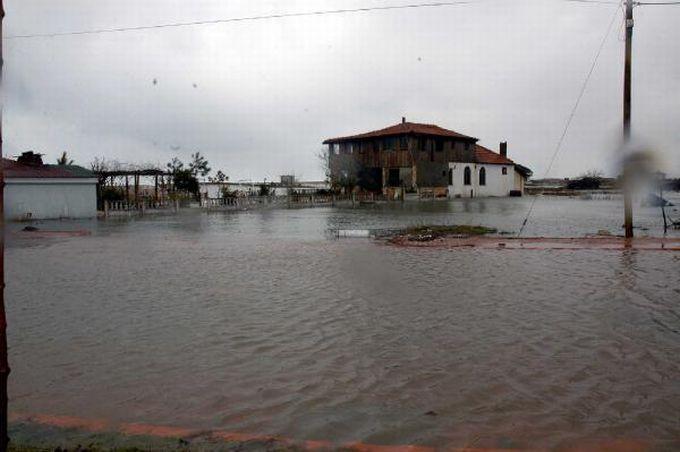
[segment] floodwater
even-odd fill
[[[76,223],[63,222],[39,224],[44,229],[90,228],[92,236],[26,240],[10,232],[7,253],[7,298],[11,366],[10,411],[277,435],[298,439],[395,445],[503,447],[553,447],[614,439],[644,441],[670,448],[680,446],[680,253],[629,251],[428,250],[395,248],[365,239],[333,240],[327,230],[341,228],[385,228],[432,223],[482,224],[510,232],[517,231],[530,199],[479,199],[399,205],[217,213],[186,212],[177,215]],[[621,230],[620,202],[539,198],[524,235],[563,236]],[[636,208],[638,234],[662,235],[660,209]]]

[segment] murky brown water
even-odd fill
[[[7,294],[12,367],[10,394],[12,412],[61,414],[197,428],[213,428],[343,442],[359,440],[375,444],[553,446],[592,439],[623,438],[650,440],[658,444],[680,444],[680,252],[439,250],[397,249],[362,240],[342,241],[328,240],[325,230],[336,227],[385,227],[438,221],[480,223],[509,230],[518,225],[517,200],[480,201],[351,210],[320,209],[181,216],[89,223],[93,236],[28,242],[10,236],[7,254]],[[568,235],[620,228],[616,202],[555,200],[539,208],[530,234]],[[637,212],[649,235],[659,234],[657,211]]]

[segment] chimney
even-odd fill
[[[506,143],[505,141],[500,143],[500,155],[507,158],[507,141]]]
[[[23,153],[17,158],[17,162],[31,166],[43,166],[42,157],[41,159],[42,154],[36,153],[32,151],[28,151]]]
[[[402,124],[405,124],[406,120],[406,118],[404,117],[402,117]]]

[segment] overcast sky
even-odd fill
[[[104,34],[5,40],[4,134],[6,154],[15,155],[27,149],[42,152],[50,163],[64,150],[85,167],[97,156],[130,163],[155,162],[163,165],[175,155],[186,161],[194,150],[205,154],[214,170],[222,169],[232,180],[274,178],[290,172],[306,179],[320,179],[323,175],[316,155],[324,138],[378,129],[399,122],[403,115],[410,121],[432,123],[480,138],[480,143],[497,151],[499,140],[509,141],[509,156],[543,176],[594,56],[615,11],[617,20],[550,176],[572,176],[593,168],[614,172],[622,116],[623,17],[617,5],[571,3],[563,0],[471,0],[465,5],[290,18]],[[330,9],[406,4],[416,0],[212,0],[6,0],[5,36],[156,24]],[[680,176],[680,7],[636,7],[634,64],[633,132],[658,151],[667,172]]]

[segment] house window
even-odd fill
[[[481,186],[485,186],[486,184],[486,172],[484,167],[482,167],[479,172],[479,185]]]
[[[449,169],[448,174],[448,185],[453,185],[453,170],[451,169]]]
[[[443,151],[444,147],[444,141],[440,140],[437,140],[436,143],[436,151],[440,152]]]
[[[465,166],[464,173],[463,181],[464,185],[468,186],[471,185],[471,172],[470,167]]]
[[[503,175],[507,175],[507,167],[503,167],[502,169],[502,173]]]
[[[330,152],[336,155],[339,155],[340,151],[340,147],[339,144],[336,144],[332,143],[329,145],[330,151]]]
[[[409,149],[408,148],[408,138],[405,136],[401,136],[400,139],[400,149],[405,150]]]
[[[471,143],[467,142],[465,144],[465,150],[469,150],[470,146],[470,144]]]
[[[394,139],[392,138],[388,138],[384,140],[384,144],[385,150],[392,151],[394,150]]]

